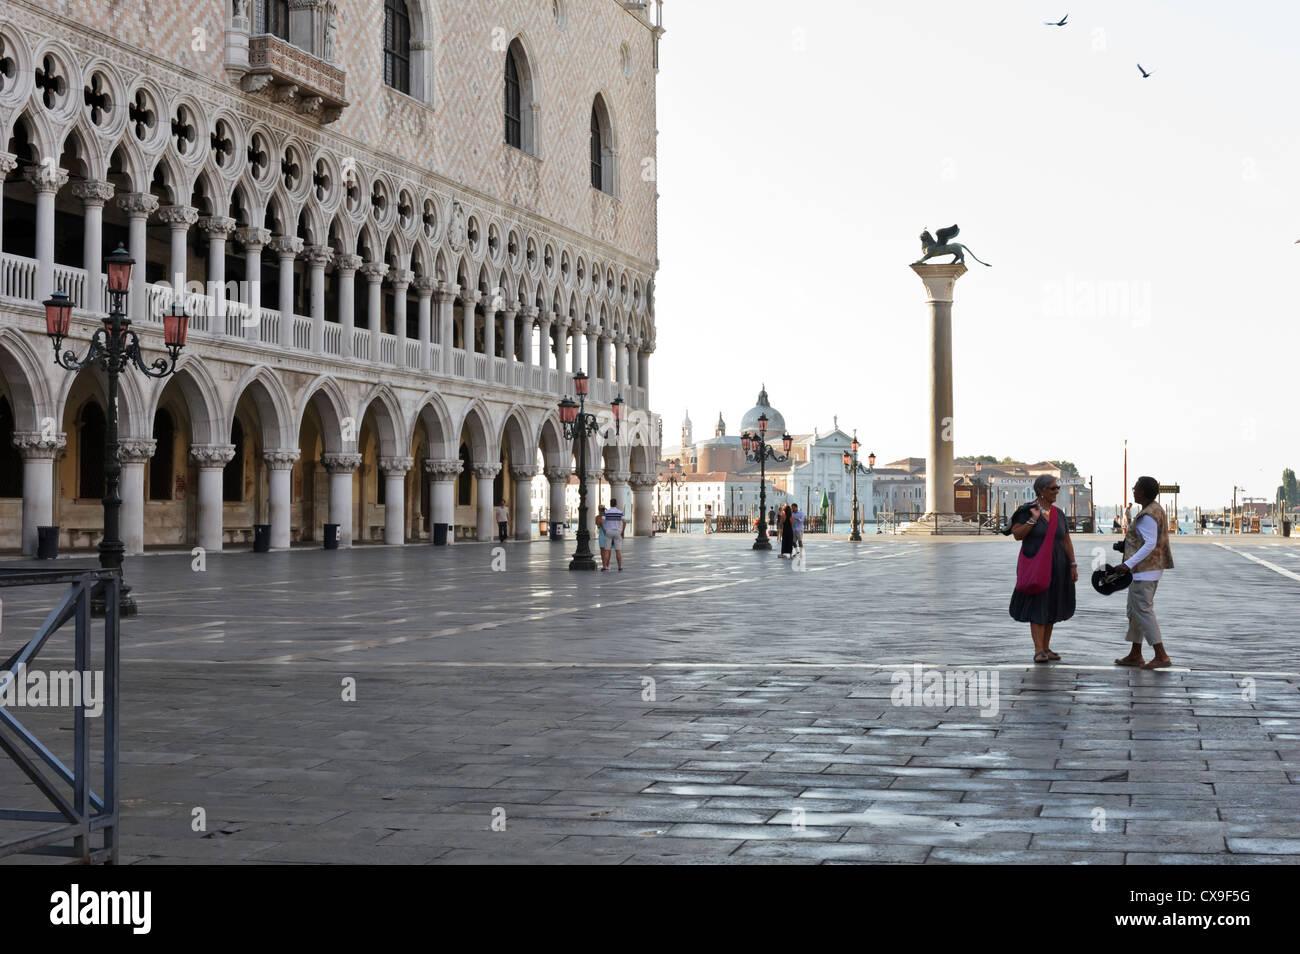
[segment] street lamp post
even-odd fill
[[[871,470],[861,467],[857,458],[860,444],[856,436],[856,427],[851,443],[851,455],[848,451],[842,453],[842,461],[846,472],[852,473],[853,479],[852,515],[850,541],[861,542],[859,501],[857,490],[857,476],[859,472],[868,473],[873,472],[875,457],[874,453],[869,454],[868,458]]]
[[[756,550],[769,550],[773,547],[767,536],[765,484],[765,463],[769,458],[776,462],[788,461],[793,438],[787,433],[783,434],[782,439],[784,454],[779,453],[765,441],[765,437],[768,421],[766,414],[761,414],[758,420],[758,433],[748,432],[742,435],[742,449],[749,462],[760,462],[760,489],[759,514],[756,540],[752,548]]]
[[[680,476],[683,471],[680,464],[680,459],[674,459],[668,470],[668,476],[665,482],[670,486],[670,518],[669,529],[675,532],[677,528],[675,517],[675,489],[682,483]]]
[[[596,415],[585,411],[585,399],[588,393],[589,381],[585,373],[579,371],[574,376],[574,385],[579,401],[575,402],[566,396],[559,404],[561,422],[566,439],[575,441],[575,452],[578,464],[579,492],[579,528],[577,534],[577,546],[568,570],[596,570],[596,565],[590,546],[590,534],[587,528],[588,520],[586,454],[585,447],[588,434],[595,433],[599,427]],[[616,434],[618,433],[624,406],[623,399],[619,395],[612,403]]]
[[[982,529],[981,512],[982,503],[981,498],[981,489],[983,485],[980,474],[982,466],[982,461],[977,458],[974,465],[975,473],[973,481],[975,492],[977,535],[980,535]]]
[[[56,365],[75,372],[97,364],[108,378],[104,476],[104,530],[99,549],[99,563],[102,568],[122,573],[125,546],[120,536],[120,485],[121,463],[119,459],[118,414],[119,374],[133,366],[148,377],[163,378],[175,372],[177,359],[185,344],[188,320],[183,303],[175,302],[164,316],[164,341],[171,360],[160,357],[148,366],[141,354],[139,341],[125,312],[134,261],[121,245],[105,259],[110,308],[102,320],[103,327],[93,333],[86,356],[79,360],[72,350],[59,353],[63,340],[70,332],[72,302],[61,290],[44,302],[48,334],[52,341]],[[119,611],[122,616],[135,616],[139,610],[124,580],[120,588]],[[92,614],[103,617],[105,609],[104,584],[98,584],[92,595]]]

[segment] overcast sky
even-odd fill
[[[657,294],[658,348],[652,363],[653,406],[664,418],[664,446],[677,444],[683,411],[689,406],[697,438],[710,435],[720,409],[732,434],[763,383],[793,432],[829,428],[834,414],[884,461],[926,454],[927,316],[922,283],[907,265],[920,256],[919,232],[959,223],[961,240],[993,268],[973,263],[957,285],[954,310],[955,453],[1072,460],[1096,479],[1098,504],[1120,502],[1123,440],[1129,439],[1129,482],[1143,472],[1183,486],[1182,504],[1222,505],[1236,486],[1271,499],[1285,465],[1300,469],[1300,334],[1296,333],[1300,226],[1296,197],[1300,154],[1294,97],[1300,5],[1287,3],[1158,2],[953,2],[671,0],[665,4],[658,103],[660,220]],[[1069,13],[1064,29],[1042,25]]]

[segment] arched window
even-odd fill
[[[610,114],[602,95],[597,95],[593,101],[590,125],[590,149],[591,183],[592,187],[611,195],[617,195],[617,179],[614,148],[615,144]]]
[[[234,457],[225,467],[223,471],[223,502],[239,502],[243,501],[244,481],[244,432],[240,420],[235,417],[231,432],[231,442],[234,446]]]
[[[515,38],[508,47],[505,58],[504,97],[505,143],[533,155],[538,155],[535,135],[534,94],[531,66],[520,40]]]
[[[590,149],[591,183],[593,188],[602,189],[604,178],[603,146],[601,126],[596,108],[593,103],[590,125]]]
[[[505,142],[516,148],[522,148],[520,109],[520,83],[518,67],[513,50],[508,50],[506,55],[504,108],[505,120]]]
[[[474,478],[469,449],[465,443],[460,446],[460,456],[463,466],[462,471],[458,476],[458,504],[467,506],[471,504],[471,492],[472,482]]]
[[[160,408],[155,414],[153,432],[156,448],[149,465],[149,500],[171,500],[173,491],[173,472],[175,445],[175,426],[170,413]]]
[[[384,0],[384,80],[385,84],[405,94],[410,94],[410,56],[410,15],[405,0]]]
[[[254,34],[272,34],[287,42],[289,38],[289,17],[288,0],[255,0],[254,9],[254,21],[252,25]]]
[[[102,498],[104,494],[104,478],[106,423],[104,412],[95,401],[89,401],[84,405],[79,417],[78,440],[79,479],[77,497],[84,499]]]

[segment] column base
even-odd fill
[[[918,520],[900,525],[898,533],[905,535],[966,534],[975,535],[979,530],[978,523],[965,521],[954,512],[927,512]]]

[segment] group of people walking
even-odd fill
[[[1062,658],[1050,646],[1054,624],[1070,619],[1076,609],[1075,586],[1079,576],[1072,540],[1056,501],[1061,486],[1058,479],[1044,474],[1034,481],[1035,500],[1016,509],[1006,533],[1022,543],[1016,590],[1012,594],[1009,610],[1014,620],[1030,623],[1035,663],[1047,663]],[[1124,562],[1109,569],[1122,588],[1127,583],[1127,640],[1132,644],[1128,654],[1115,660],[1116,665],[1149,669],[1166,668],[1173,664],[1165,649],[1153,602],[1162,571],[1173,568],[1166,514],[1157,502],[1160,484],[1154,477],[1142,476],[1133,485],[1134,500],[1142,510],[1127,528],[1123,542]],[[1152,647],[1153,659],[1145,662],[1142,652],[1143,641]],[[1050,550],[1043,551],[1051,535]]]

